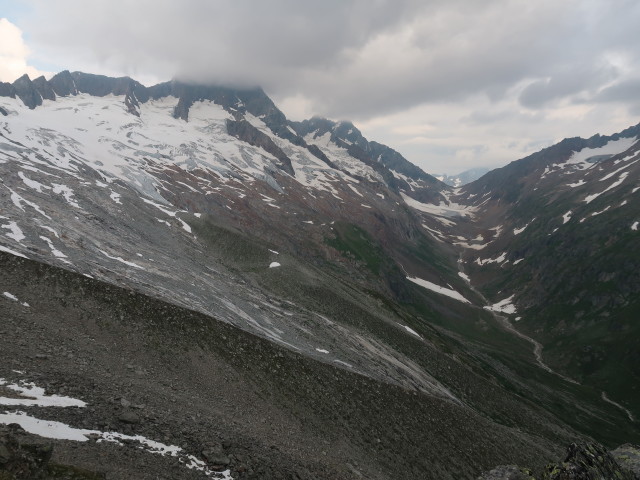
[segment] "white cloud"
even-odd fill
[[[5,18],[0,18],[0,81],[7,82],[12,82],[24,74],[27,73],[32,79],[47,73],[40,71],[34,67],[29,65],[27,60],[30,54],[30,50],[23,41],[21,30]]]

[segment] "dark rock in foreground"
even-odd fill
[[[26,432],[23,428],[16,424],[0,425],[0,480],[99,480],[107,478],[102,474],[92,472],[72,466],[55,464],[51,462],[53,450],[53,444],[41,438]]]
[[[603,446],[594,443],[582,444],[573,443],[567,449],[567,453],[563,462],[548,465],[542,475],[541,480],[638,480],[640,469],[640,448],[633,445],[624,445],[609,453]],[[484,473],[478,480],[536,480],[530,470],[513,465],[497,467],[489,472]]]

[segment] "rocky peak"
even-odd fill
[[[49,81],[49,83],[56,95],[63,97],[73,95],[77,95],[78,91],[73,78],[68,70],[65,70],[53,76]]]
[[[12,84],[5,82],[0,82],[0,96],[5,97],[15,98],[16,95],[15,88]]]
[[[32,81],[34,88],[36,89],[43,99],[55,101],[56,99],[56,95],[50,83],[46,80],[44,76],[41,76]]]
[[[33,109],[42,104],[43,98],[34,85],[27,74],[25,74],[17,79],[13,84],[17,96],[22,100],[25,105],[31,109]]]

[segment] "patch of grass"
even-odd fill
[[[374,274],[379,274],[383,263],[383,259],[386,255],[380,246],[365,230],[353,224],[337,223],[334,226],[335,238],[329,238],[325,240],[326,244],[336,249],[344,256],[362,263]]]

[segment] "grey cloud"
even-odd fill
[[[519,100],[522,105],[533,109],[541,107],[551,101],[575,95],[586,90],[594,90],[608,83],[617,77],[618,73],[614,67],[607,65],[602,66],[587,64],[572,65],[572,68],[563,68],[548,79],[535,81],[525,88],[521,94]]]
[[[640,77],[638,77],[614,84],[602,90],[591,100],[599,102],[637,102],[640,98]]]
[[[640,9],[634,0],[562,1],[476,0],[326,0],[319,2],[292,0],[251,1],[247,0],[91,0],[32,0],[31,39],[36,50],[69,69],[101,64],[106,70],[151,75],[163,80],[176,76],[187,80],[248,86],[261,85],[267,92],[280,98],[300,95],[312,104],[316,112],[335,118],[363,120],[427,103],[460,102],[477,95],[499,102],[528,82],[520,97],[521,103],[534,110],[544,109],[551,101],[583,95],[591,96],[619,73],[619,82],[640,70],[640,36],[635,34],[640,20]]]
[[[503,109],[496,111],[476,110],[469,115],[461,118],[461,122],[467,125],[484,125],[494,123],[500,123],[502,124],[508,121],[516,121],[520,123],[531,124],[537,123],[544,120],[545,116],[543,112],[522,113],[516,110],[510,109]]]

